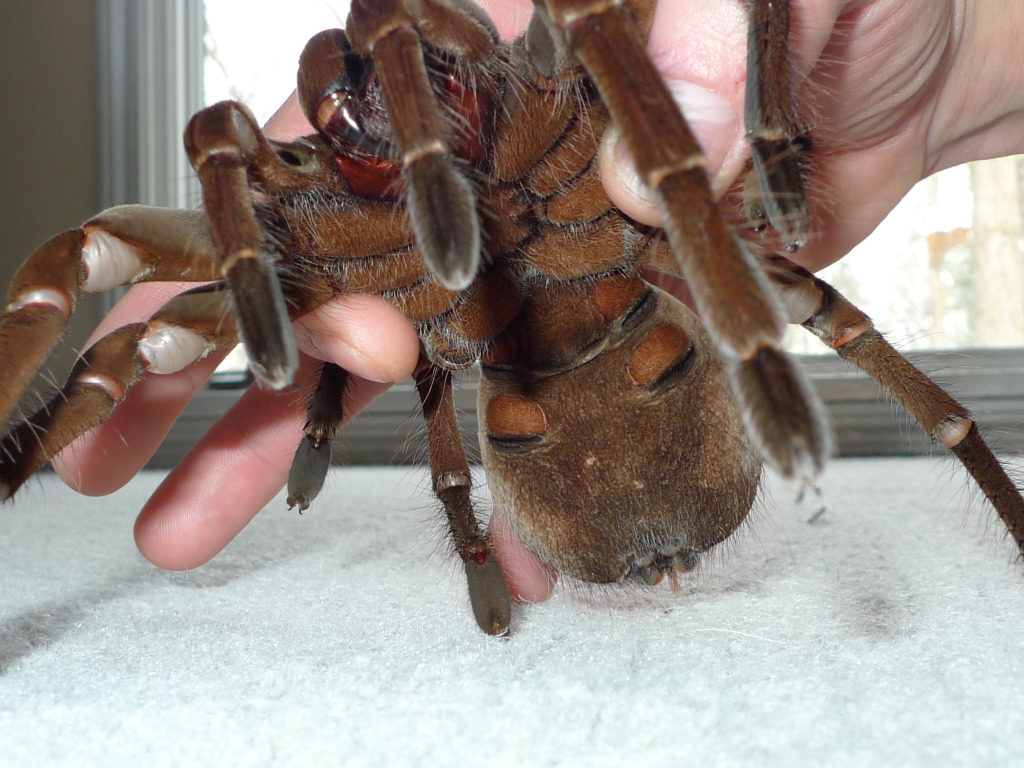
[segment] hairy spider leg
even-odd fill
[[[182,294],[169,301],[147,321],[129,324],[107,334],[81,356],[63,388],[50,402],[3,437],[0,443],[0,498],[9,499],[27,479],[74,439],[109,418],[144,372],[173,373],[217,350],[235,345],[237,338],[227,293],[223,285],[212,285]]]
[[[810,227],[810,214],[804,184],[804,161],[806,141],[797,125],[792,102],[791,74],[792,62],[789,54],[790,4],[776,0],[754,0],[751,4],[748,32],[747,59],[747,83],[745,93],[745,123],[752,152],[754,180],[747,180],[744,198],[747,217],[757,230],[769,225],[778,235],[784,248],[793,252],[806,242]]]
[[[915,419],[934,442],[941,444],[953,452],[971,475],[1002,520],[1024,556],[1024,498],[982,437],[969,411],[899,353],[878,331],[870,318],[830,285],[782,256],[765,255],[766,269],[790,310],[791,321],[802,325],[840,355],[872,377]]]

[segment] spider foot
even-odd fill
[[[304,435],[295,453],[288,478],[288,494],[287,503],[290,508],[298,505],[301,514],[322,490],[332,458],[332,441],[338,432],[344,415],[343,400],[348,381],[348,372],[336,364],[325,362],[322,366],[316,388],[307,408],[307,418]]]
[[[831,438],[820,402],[813,392],[806,377],[786,354],[777,349],[762,347],[750,358],[734,364],[731,378],[749,433],[765,458],[786,478],[808,483],[822,471],[831,449]]]
[[[477,623],[484,632],[491,635],[504,636],[508,635],[511,618],[511,599],[504,577],[497,560],[491,551],[465,560],[464,564],[471,604]]]
[[[296,451],[290,470],[287,483],[288,494],[286,503],[289,509],[298,506],[300,513],[305,511],[322,490],[331,461],[332,451],[330,441],[306,435],[302,439]]]
[[[753,157],[753,176],[756,180],[748,178],[744,192],[744,205],[747,217],[756,230],[763,229],[766,223],[777,232],[783,247],[790,252],[796,251],[807,242],[810,225],[810,214],[803,179],[802,156],[796,141],[788,137],[771,140],[752,136],[750,141]]]

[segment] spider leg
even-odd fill
[[[0,499],[10,498],[24,481],[69,443],[109,417],[144,372],[172,373],[218,349],[235,344],[237,340],[227,292],[222,286],[210,286],[182,294],[167,303],[147,321],[126,325],[103,337],[80,357],[63,389],[48,404],[0,439]]]
[[[65,328],[82,292],[93,292],[144,280],[216,280],[212,247],[200,212],[171,210],[132,205],[113,208],[103,212],[76,229],[57,235],[40,246],[19,270],[12,283],[5,312],[0,319],[0,368],[5,374],[5,385],[0,395],[0,424],[7,422],[36,373],[42,368]]]
[[[477,519],[470,499],[471,475],[456,417],[453,395],[451,372],[428,364],[416,374],[416,382],[425,419],[434,489],[443,506],[457,551],[464,564],[472,607],[479,626],[488,634],[499,635],[507,633],[511,615],[511,604],[507,586],[488,538]]]
[[[331,462],[332,442],[339,430],[344,414],[343,399],[349,376],[347,371],[334,363],[324,362],[319,375],[317,386],[309,402],[303,437],[296,451],[289,474],[287,503],[290,508],[297,505],[300,512],[305,511],[322,489]]]
[[[794,252],[806,241],[810,224],[810,216],[803,180],[803,149],[792,106],[790,79],[791,62],[788,53],[790,18],[789,3],[776,0],[752,0],[748,31],[747,82],[745,94],[745,119],[757,184],[748,183],[745,198],[747,216],[757,229],[763,228],[765,219],[779,235],[785,248]]]
[[[1024,498],[982,437],[968,410],[903,357],[875,328],[871,319],[829,284],[781,256],[765,256],[766,271],[779,289],[789,309],[791,322],[800,323],[843,357],[873,378],[904,407],[934,441],[942,444],[954,453],[974,479],[1003,521],[1020,550],[1024,555]]]
[[[372,55],[407,184],[406,204],[418,245],[429,268],[446,287],[455,290],[467,287],[476,275],[480,262],[481,236],[472,186],[454,166],[447,129],[428,77],[423,54],[421,32],[454,53],[480,61],[489,53],[497,36],[490,22],[478,11],[470,12],[466,3],[437,0],[420,3],[420,16],[415,15],[406,0],[355,0],[349,17],[348,32],[355,49]]]
[[[329,163],[321,163],[314,147],[307,142],[278,143],[266,140],[250,111],[236,102],[222,102],[202,110],[191,119],[185,131],[185,146],[201,182],[210,235],[215,246],[219,274],[231,288],[232,302],[242,341],[246,343],[251,369],[259,382],[277,390],[291,383],[299,358],[289,322],[287,308],[275,267],[280,255],[264,234],[253,203],[251,189],[271,194],[303,191],[319,183],[326,184],[330,173]]]
[[[676,272],[687,279],[702,318],[729,364],[731,379],[749,430],[765,456],[787,477],[809,478],[819,472],[829,451],[829,438],[820,406],[805,377],[780,348],[784,326],[781,304],[756,262],[717,211],[706,175],[706,159],[650,58],[628,8],[601,0],[535,0],[537,12],[553,36],[564,35],[568,46],[590,74],[619,129],[642,180],[652,189],[665,210],[667,236],[678,261]]]

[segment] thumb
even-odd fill
[[[667,85],[676,103],[682,112],[705,156],[713,193],[717,197],[723,193],[742,170],[746,161],[746,143],[742,134],[742,122],[734,104],[719,94],[695,83],[684,81],[668,81]],[[599,161],[601,175],[606,191],[614,204],[629,217],[646,224],[661,227],[662,213],[650,189],[643,184],[632,162],[618,128],[614,125],[607,130],[601,146]]]

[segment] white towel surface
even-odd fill
[[[585,590],[562,584],[548,603],[518,608],[511,639],[485,638],[470,617],[460,567],[447,556],[420,468],[348,468],[333,472],[326,496],[301,517],[277,500],[213,563],[185,574],[160,571],[137,555],[131,536],[133,516],[164,475],[148,471],[112,498],[82,499],[46,476],[0,512],[0,766],[328,765],[436,766],[1009,765],[1024,758],[1024,579],[1013,546],[949,461],[888,459],[834,461],[819,488],[799,503],[791,490],[774,481],[754,521],[717,553],[679,590]]]

